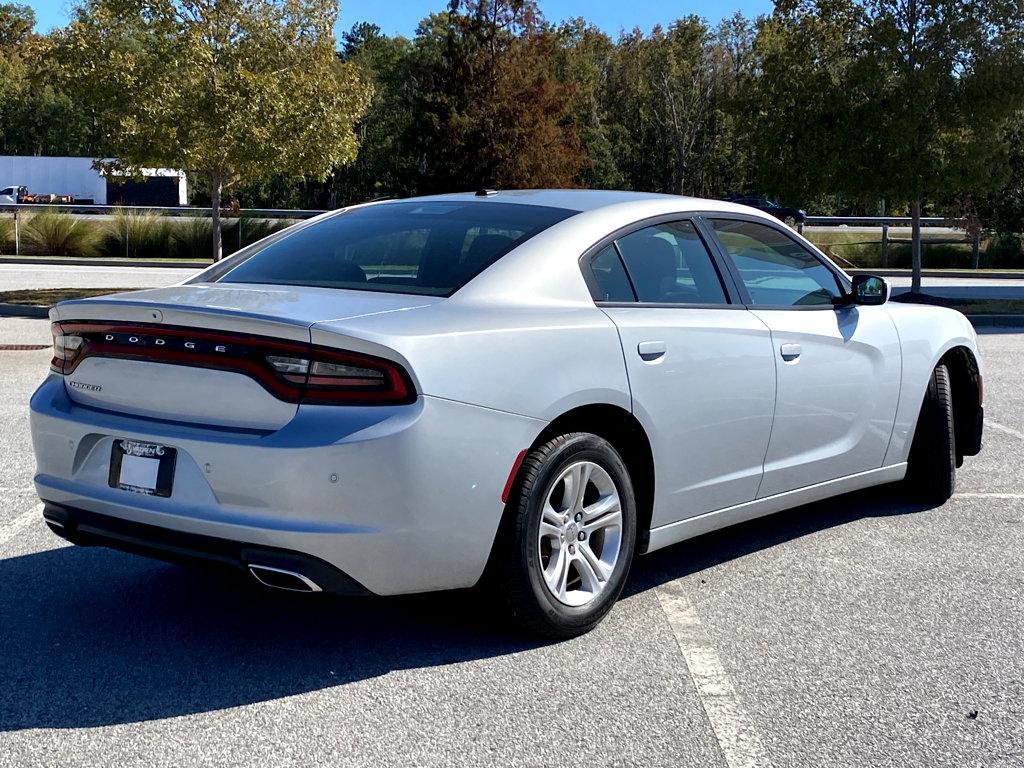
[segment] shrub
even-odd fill
[[[171,231],[172,250],[175,258],[189,259],[194,258],[209,258],[212,251],[212,222],[206,218],[190,218],[174,221]],[[271,220],[255,217],[243,217],[239,219],[222,219],[222,249],[225,256],[289,226],[293,223],[287,220]]]
[[[5,254],[13,254],[15,250],[15,230],[13,217],[8,215],[0,215],[0,253]]]
[[[982,266],[987,267],[1024,268],[1024,236],[1011,233],[1002,233],[991,236],[982,254]]]
[[[69,214],[48,211],[37,214],[26,220],[21,232],[22,252],[28,254],[46,256],[63,256],[86,257],[95,255],[102,233],[94,224],[77,218]]]
[[[970,243],[964,244],[930,243],[925,238],[922,242],[921,260],[923,269],[937,269],[946,268],[967,269],[971,268],[971,247]],[[912,265],[912,247],[910,243],[890,243],[889,263],[891,267],[910,269]]]
[[[290,220],[270,219],[243,216],[238,220],[238,224],[241,228],[241,247],[247,246],[284,229],[294,223]],[[238,249],[238,230],[234,229],[233,251]],[[227,251],[227,239],[225,239],[225,251]]]
[[[137,259],[152,258],[166,258],[170,255],[171,237],[171,229],[164,217],[148,211],[133,211],[118,207],[114,212],[110,221],[106,223],[101,249],[105,256]]]
[[[175,220],[171,229],[171,250],[174,257],[183,259],[204,258],[209,258],[212,251],[212,225],[210,220],[205,218],[184,218]]]

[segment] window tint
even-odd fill
[[[624,302],[635,302],[636,298],[621,260],[614,245],[609,245],[600,251],[591,261],[591,270],[598,288],[597,301]]]
[[[220,282],[297,285],[448,296],[515,247],[541,231],[578,212],[565,209],[493,202],[424,201],[380,204],[358,208],[325,219],[272,242],[239,260],[226,260],[224,268],[203,278]]]
[[[683,221],[656,225],[642,229],[620,238],[617,242],[639,300],[646,302],[700,304],[726,304],[727,300],[719,277],[707,250],[691,222]]]
[[[778,306],[831,305],[833,298],[840,295],[840,289],[834,274],[813,254],[778,230],[759,223],[735,220],[713,219],[711,222],[720,240],[730,255],[755,305]]]

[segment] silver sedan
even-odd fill
[[[107,546],[173,560],[211,560],[243,570],[268,587],[305,592],[396,594],[484,585],[529,629],[560,638],[587,631],[611,609],[635,556],[744,520],[863,487],[897,481],[918,498],[938,504],[952,495],[956,466],[982,446],[982,375],[975,334],[964,316],[947,309],[890,301],[884,280],[866,275],[851,279],[809,243],[766,214],[731,203],[620,191],[482,191],[355,206],[310,220],[255,244],[180,285],[58,304],[52,311],[55,352],[51,372],[30,401],[37,487],[50,528],[75,544]]]

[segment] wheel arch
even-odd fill
[[[645,430],[634,415],[622,407],[604,403],[598,403],[576,407],[558,416],[543,429],[531,445],[530,450],[558,435],[573,432],[587,432],[600,436],[613,445],[622,457],[633,483],[637,510],[637,552],[645,552],[648,546],[653,510],[655,480],[653,454],[650,442]]]
[[[958,455],[973,456],[980,452],[981,445],[982,423],[981,412],[983,393],[983,387],[978,360],[972,350],[961,344],[946,350],[935,365],[945,364],[950,374],[951,393],[953,401],[954,427]]]

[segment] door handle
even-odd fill
[[[664,356],[666,352],[666,345],[664,341],[645,341],[639,343],[637,348],[638,353],[642,360],[649,362],[657,360]]]
[[[793,362],[798,360],[802,352],[801,345],[794,343],[781,344],[780,351],[781,357],[788,362]]]

